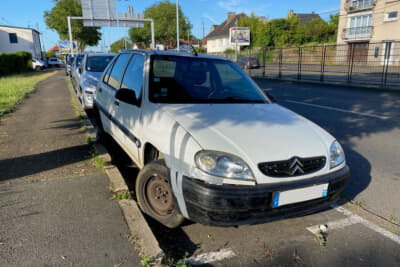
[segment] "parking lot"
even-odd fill
[[[369,90],[265,80],[256,80],[261,88],[275,97],[278,103],[302,115],[316,123],[337,137],[344,146],[352,177],[340,204],[353,203],[348,207],[355,207],[363,211],[361,216],[337,206],[312,215],[260,224],[235,227],[214,227],[188,222],[178,229],[168,229],[151,219],[146,217],[161,247],[165,251],[167,258],[177,260],[187,257],[192,264],[210,264],[218,266],[263,266],[267,265],[336,266],[400,266],[400,240],[397,226],[400,216],[399,203],[399,175],[396,164],[400,158],[399,140],[400,132],[396,123],[399,119],[400,111],[400,95],[396,93]],[[128,164],[119,164],[119,168],[134,196],[134,185],[138,169]],[[320,225],[328,225],[328,231],[325,244],[318,231]],[[393,221],[385,225],[387,229],[379,226],[381,222]]]

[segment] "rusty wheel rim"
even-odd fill
[[[146,195],[146,199],[151,209],[159,216],[164,217],[168,217],[172,215],[173,207],[173,202],[172,191],[168,179],[164,177],[154,174],[149,180],[146,185],[145,190]]]

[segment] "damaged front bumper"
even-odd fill
[[[188,214],[190,219],[202,224],[226,226],[246,224],[253,224],[312,213],[326,208],[335,203],[349,181],[350,173],[348,166],[345,167],[335,172],[301,181],[275,183],[271,184],[251,186],[227,185],[214,185],[205,183],[197,179],[186,177],[183,180],[183,193]],[[290,204],[273,209],[273,193],[296,189],[303,188],[315,185],[325,184],[329,182],[327,196],[316,199]]]

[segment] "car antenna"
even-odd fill
[[[198,54],[196,50],[193,46],[192,44],[191,47],[193,51],[195,56],[198,56]]]

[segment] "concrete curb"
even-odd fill
[[[165,254],[160,247],[158,242],[146,221],[137,204],[134,200],[119,200],[118,202],[123,213],[128,226],[131,232],[131,235],[134,240],[135,246],[140,256],[145,255],[150,257],[153,259],[152,266],[160,266],[165,258]],[[102,145],[95,142],[94,147],[95,153],[104,161],[105,171],[112,185],[110,189],[113,193],[124,192],[129,192],[129,189],[117,167],[111,163],[112,159],[106,148]],[[73,91],[71,84],[67,81],[71,95],[75,96],[72,101],[75,101],[75,108],[78,108],[80,113],[84,116],[83,124],[86,128],[87,135],[93,140],[96,140],[96,130],[91,122],[83,111]]]

